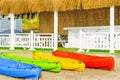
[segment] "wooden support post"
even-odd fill
[[[33,31],[31,31],[30,36],[30,49],[28,50],[34,50],[34,44],[33,46],[34,40],[32,39],[34,39],[33,35],[34,37]]]
[[[14,18],[14,14],[9,14],[9,17],[11,21],[10,25],[11,23],[10,30],[10,50],[14,50],[15,39],[14,35],[15,37],[14,30],[14,21],[15,23]]]
[[[83,45],[83,41],[82,36],[83,34],[82,30],[79,30],[79,48],[78,52],[84,52],[83,47],[84,43]]]
[[[56,11],[54,11],[54,51],[57,50],[58,46],[58,12]]]
[[[110,9],[110,53],[114,53],[114,6],[111,6]]]

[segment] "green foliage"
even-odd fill
[[[36,25],[37,27],[39,24],[39,20],[35,19],[36,20],[32,19],[34,20],[23,19],[22,21],[23,25],[26,24],[28,26]]]
[[[22,24],[23,32],[26,31],[34,30],[38,29],[39,25],[39,20],[37,16],[36,18],[32,19],[26,19],[26,18],[22,20]]]

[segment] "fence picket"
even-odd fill
[[[18,34],[13,34],[15,38],[15,43],[14,47],[20,47],[27,48],[31,48],[31,46],[34,48],[52,48],[53,50],[53,34],[52,33],[48,34],[32,33],[34,34],[28,33],[16,33]],[[10,35],[8,34],[1,34],[0,37],[0,47],[10,47]],[[32,44],[34,45],[31,45]]]

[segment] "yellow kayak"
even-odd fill
[[[82,62],[74,59],[68,58],[64,58],[51,55],[46,53],[34,52],[33,51],[32,57],[35,59],[43,59],[52,61],[56,62],[60,62],[62,66],[62,69],[65,69],[79,71],[84,71],[85,69],[85,64]]]

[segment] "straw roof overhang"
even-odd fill
[[[112,4],[113,6],[113,0],[82,0],[82,8],[85,9],[95,9],[99,8],[110,7]]]
[[[120,6],[120,0],[114,0],[114,5],[116,6]]]
[[[50,3],[49,6],[45,6],[48,5],[47,2],[49,3],[49,1],[51,0],[0,0],[0,12],[5,15],[9,14],[10,13],[19,14],[34,13],[39,12],[48,11],[48,9],[50,5]]]
[[[58,11],[65,11],[78,9],[82,9],[81,4],[82,0],[61,0],[59,3],[59,7],[57,7],[58,9]]]
[[[0,10],[2,14],[7,15],[9,13],[20,14],[33,13],[37,13],[47,11],[52,11],[52,12],[56,10],[59,11],[63,11],[77,9],[81,9],[81,0],[0,0]]]
[[[25,3],[28,1],[24,0],[1,0],[0,3],[0,10],[2,14],[6,15],[10,13],[20,14],[25,13],[26,13],[30,10],[28,8],[28,4]]]
[[[5,15],[10,14],[8,13],[21,14],[34,13],[38,13],[46,11],[52,12],[56,10],[59,11],[65,11],[79,9],[77,10],[88,9],[93,9],[100,8],[109,7],[113,5],[116,6],[120,6],[120,0],[0,0],[0,12]]]
[[[114,6],[120,6],[120,0],[82,0],[82,8],[85,9],[95,9],[100,8],[109,7],[113,5]]]

